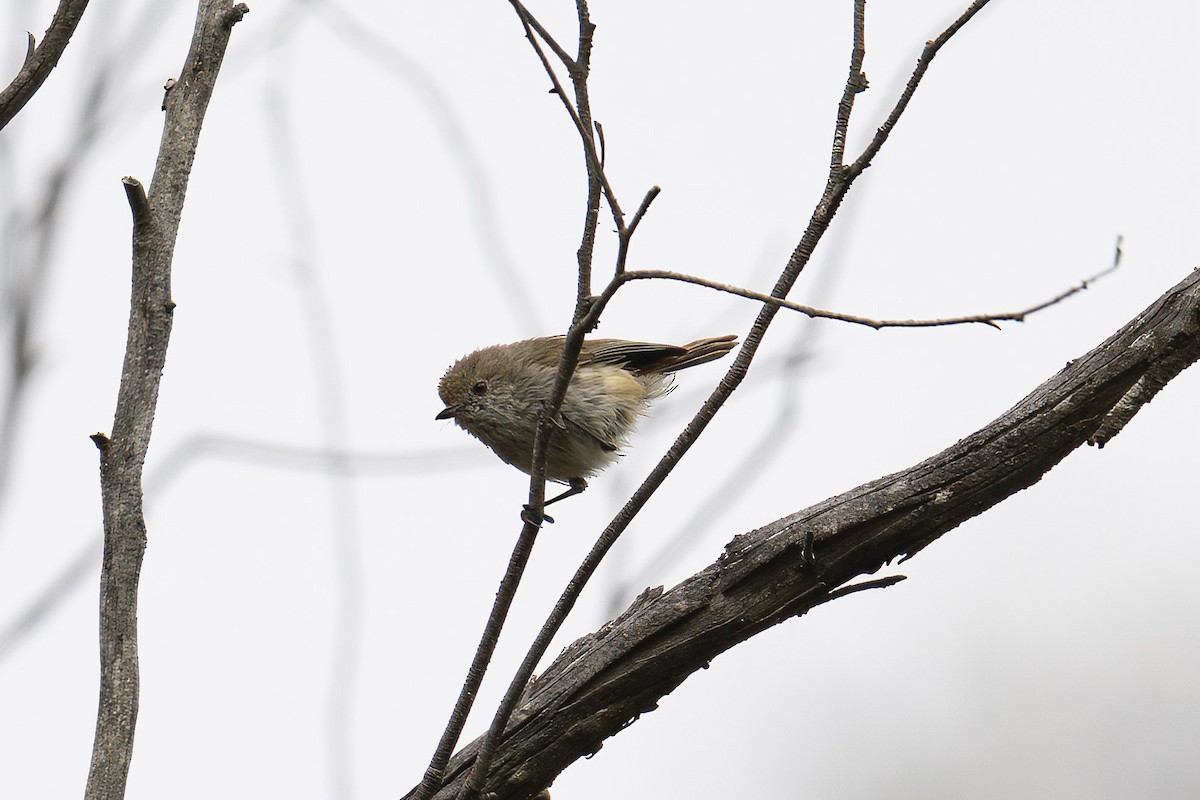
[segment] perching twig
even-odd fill
[[[541,62],[580,137],[584,150],[588,182],[583,238],[577,254],[578,276],[577,302],[573,321],[565,339],[552,392],[541,412],[533,446],[530,487],[523,526],[487,622],[484,633],[449,721],[415,797],[426,798],[437,788],[494,648],[544,515],[546,456],[553,427],[550,421],[556,417],[579,356],[585,334],[594,329],[601,313],[622,283],[618,277],[624,268],[633,233],[660,190],[656,186],[648,191],[631,224],[626,225],[620,204],[604,170],[604,159],[592,134],[593,127],[602,140],[602,127],[593,123],[587,85],[594,28],[585,0],[576,0],[579,35],[578,57],[572,59],[519,0],[510,0],[521,22],[527,38]],[[601,193],[608,203],[619,238],[618,254],[613,278],[599,297],[591,294],[592,263]],[[512,699],[506,695],[484,740],[482,756],[464,794],[468,797],[476,793],[485,775],[494,740],[511,712]],[[573,106],[537,38],[542,38],[568,69],[576,97]]]
[[[653,470],[602,533],[569,582],[520,665],[481,744],[479,756],[462,791],[462,798],[470,798],[484,788],[492,752],[535,668],[606,553],[743,380],[766,331],[780,306],[768,304],[762,310],[723,380]],[[841,164],[839,148],[843,147],[854,96],[865,87],[861,69],[864,52],[864,0],[855,0],[854,39],[850,75],[839,109],[833,147],[833,162],[824,192],[798,245],[778,279],[771,295],[781,299],[786,297],[833,218],[852,181]],[[555,399],[560,403],[585,332],[577,309],[576,321],[568,335],[555,388]],[[543,414],[534,451],[534,483],[544,479],[544,460],[539,474],[538,457],[544,458],[544,438],[550,435],[550,424]],[[427,780],[408,798],[424,800],[429,797]],[[609,296],[624,282],[618,273],[604,293]],[[580,0],[581,31],[585,29],[586,5]],[[598,314],[603,301],[593,305],[588,315]],[[522,21],[528,35],[531,30],[523,12]],[[592,149],[590,164],[599,166]],[[544,65],[548,63],[543,53],[537,48]],[[548,405],[552,412],[559,407],[553,402]],[[518,0],[509,0],[522,12]],[[623,224],[618,220],[618,231],[623,230]]]
[[[124,180],[134,219],[132,292],[127,344],[111,437],[98,433],[92,437],[100,451],[101,481],[105,535],[100,594],[100,699],[95,738],[85,797],[90,800],[124,797],[138,709],[137,594],[146,533],[142,504],[142,468],[147,452],[172,323],[174,305],[170,290],[171,266],[186,190],[203,120],[233,27],[249,9],[243,4],[233,5],[226,0],[201,0],[192,43],[177,85],[169,97],[163,138],[148,197],[134,178]]]
[[[428,798],[443,784],[445,767],[456,745],[494,650],[544,517],[547,452],[553,430],[552,419],[556,418],[577,363],[585,334],[594,328],[600,314],[620,284],[615,278],[598,298],[591,295],[591,272],[601,192],[606,196],[619,232],[626,230],[619,204],[604,172],[592,133],[592,120],[586,85],[594,26],[588,18],[586,3],[578,2],[579,36],[579,56],[573,60],[518,0],[510,0],[530,43],[551,80],[583,143],[588,177],[588,187],[582,241],[577,255],[578,269],[577,301],[573,322],[565,338],[551,394],[540,412],[533,448],[529,492],[522,519],[523,524],[464,683],[414,798]],[[538,40],[540,36],[568,68],[575,91],[575,105],[571,103]]]
[[[1043,479],[1047,472],[1078,448],[1131,383],[1166,359],[1184,342],[1200,343],[1200,270],[1196,270],[1096,348],[1060,369],[999,418],[953,445],[901,471],[886,475],[733,538],[718,559],[670,590],[647,589],[619,617],[575,641],[525,686],[489,773],[487,789],[504,798],[528,797],[554,780],[569,764],[592,753],[717,656],[767,629],[846,594],[887,585],[900,576],[851,583],[896,559],[913,555],[950,530]],[[479,750],[479,742],[466,746],[450,761],[447,784],[436,800],[455,798]]]

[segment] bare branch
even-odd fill
[[[628,227],[618,231],[618,250],[615,269],[616,276],[620,276],[625,272],[629,249],[634,233],[647,212],[651,204],[661,191],[660,186],[653,186],[646,194]]]
[[[559,96],[581,138],[588,164],[589,175],[599,181],[619,232],[625,229],[624,215],[604,171],[595,141],[590,133],[591,119],[587,101],[586,82],[589,66],[586,61],[567,60],[576,94],[576,106],[572,104],[533,31],[544,30],[529,11],[517,0],[510,0],[525,29],[527,38],[552,82],[553,92]],[[581,18],[581,56],[590,55],[590,32],[592,25],[586,18]]]
[[[533,519],[527,518],[511,555],[478,646],[469,668],[457,701],[421,782],[412,796],[417,799],[431,797],[444,782],[445,768],[462,732],[463,727],[498,641],[500,633],[533,548],[540,525]],[[544,462],[543,458],[543,495],[538,502],[544,501]]]
[[[16,77],[0,94],[0,129],[4,128],[27,103],[40,88],[59,61],[87,6],[89,0],[60,0],[53,19],[40,46],[35,47],[35,39],[32,33],[28,33],[28,48],[26,58]]]
[[[491,750],[543,655],[605,555],[689,449],[746,376],[750,364],[779,306],[764,305],[730,368],[717,387],[655,467],[598,538],[560,596],[517,671],[482,742],[479,766],[463,787],[463,798],[470,798],[491,781],[488,773]],[[580,324],[597,317],[607,300],[624,282],[618,273],[582,319],[582,302],[566,341],[553,396],[547,406],[549,414],[543,413],[535,443],[530,496],[534,512],[540,512],[544,494],[544,452],[551,430],[549,419],[556,414],[575,364],[586,328]],[[826,186],[800,242],[777,280],[772,296],[785,298],[829,225],[851,183],[843,167],[832,165]],[[851,99],[861,85],[860,69],[863,34],[862,0],[857,0],[855,18],[855,47],[846,92]],[[581,63],[586,44],[590,48],[590,23],[586,23],[586,3],[577,0],[581,23]],[[410,798],[417,800],[428,799],[433,775],[427,770],[426,778]],[[592,170],[600,171],[592,140],[581,128]],[[835,153],[845,133],[840,116],[849,112],[839,105],[839,123],[833,147]],[[625,230],[618,208],[612,208],[619,232]],[[533,41],[530,25],[521,17],[528,36]],[[444,782],[449,774],[440,768],[436,771]],[[549,68],[543,52],[535,45],[543,64]],[[521,14],[520,0],[510,0]],[[573,113],[577,126],[581,124]]]
[[[1030,315],[1055,305],[1080,292],[1089,288],[1091,284],[1116,270],[1115,264],[1047,300],[1019,311],[990,314],[982,314],[932,319],[916,319],[900,320],[876,319],[819,309],[740,287],[686,274],[663,270],[638,270],[624,273],[623,277],[625,281],[652,279],[672,280],[705,287],[797,312],[815,319],[826,319],[860,325],[876,329],[896,327],[917,328],[940,327],[965,324],[982,324],[999,329],[999,322],[1008,321],[1022,322]]]
[[[926,43],[913,73],[892,110],[863,152],[847,170],[847,178],[851,180],[866,169],[884,144],[905,110],[933,59],[945,44],[984,7],[988,4],[989,0],[975,0],[955,21],[936,38]]]
[[[510,0],[530,43],[579,134],[584,150],[588,184],[583,235],[577,255],[577,298],[572,324],[565,338],[553,388],[541,410],[533,445],[528,499],[521,517],[523,523],[468,673],[442,735],[414,797],[427,799],[442,783],[445,766],[459,737],[491,658],[544,517],[546,461],[553,426],[577,363],[585,334],[594,328],[604,307],[622,283],[614,277],[599,298],[592,295],[592,264],[601,193],[607,199],[621,241],[616,274],[623,270],[632,232],[626,227],[620,205],[607,178],[592,130],[593,126],[587,87],[594,25],[590,22],[586,2],[577,0],[579,35],[578,56],[572,60],[519,0]],[[540,36],[568,69],[576,96],[573,105],[540,43]],[[500,731],[512,710],[508,696],[496,714],[492,729]],[[639,211],[639,222],[658,190],[650,190]],[[481,779],[486,770],[488,757],[486,745],[479,771]],[[603,137],[602,128],[596,125],[597,135]]]
[[[101,683],[96,733],[85,797],[94,800],[123,797],[131,758],[138,706],[137,591],[146,538],[143,508],[142,469],[148,447],[173,316],[170,282],[174,246],[201,126],[233,27],[249,9],[243,4],[233,5],[227,0],[201,0],[192,42],[177,85],[168,96],[164,133],[149,196],[144,195],[138,182],[127,177],[124,182],[134,215],[132,295],[126,352],[111,437],[98,434],[93,438],[99,448],[105,535],[100,602]]]
[[[557,414],[565,396],[567,386],[577,364],[586,331],[591,329],[620,284],[615,278],[600,296],[593,299],[587,314],[573,324],[566,337],[551,395],[539,416],[537,433],[534,440],[529,498],[522,519],[524,524],[518,537],[466,678],[449,719],[421,782],[412,794],[410,800],[426,800],[444,784],[446,766],[461,733],[497,643],[499,635],[531,553],[544,514],[545,498],[546,464],[549,440],[553,427],[551,420]]]
[[[865,0],[855,0],[853,24],[853,41],[849,73],[837,111],[834,137],[831,149],[831,172],[839,172],[843,169],[845,145],[848,133],[849,123],[856,95],[867,88],[866,77],[862,70],[865,54]]]
[[[485,789],[503,798],[529,797],[551,782],[569,764],[598,750],[605,739],[625,728],[713,658],[762,631],[841,596],[896,583],[902,575],[851,583],[859,575],[871,574],[897,558],[912,556],[948,531],[1033,484],[1089,438],[1129,387],[1188,347],[1200,350],[1200,270],[1195,271],[1103,343],[1055,374],[994,422],[933,457],[732,539],[715,562],[669,591],[648,588],[619,618],[570,645],[537,679],[529,682],[497,748]],[[459,796],[483,739],[466,747],[450,761],[439,800]]]
[[[550,48],[568,70],[576,69],[577,61],[567,53],[543,25],[518,0],[512,3],[519,17],[532,28]]]

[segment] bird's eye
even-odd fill
[[[474,394],[478,396],[482,396],[486,394],[488,390],[488,385],[486,381],[479,381],[472,386],[471,391]]]

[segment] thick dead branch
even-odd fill
[[[1067,365],[994,422],[942,452],[906,470],[876,480],[732,540],[715,563],[669,591],[648,588],[621,617],[570,645],[539,678],[530,682],[497,747],[484,791],[504,800],[533,797],[571,763],[598,750],[604,741],[656,706],[657,701],[716,656],[756,634],[848,591],[842,588],[859,575],[870,574],[897,558],[908,558],[950,530],[1036,482],[1068,454],[1094,437],[1123,397],[1144,381],[1163,382],[1200,356],[1200,273],[1198,269],[1096,349]],[[455,798],[473,764],[478,740],[452,758],[437,798]]]
[[[100,614],[101,675],[100,698],[95,740],[85,797],[89,800],[123,798],[131,759],[139,696],[137,640],[137,592],[146,539],[143,509],[142,470],[149,442],[172,323],[174,305],[170,291],[172,259],[189,177],[204,117],[233,27],[249,9],[243,4],[233,5],[227,0],[201,0],[191,47],[178,80],[167,96],[163,137],[149,195],[135,178],[123,179],[134,220],[132,293],[127,343],[111,438],[99,433],[92,436],[99,449],[105,538],[101,577]]]

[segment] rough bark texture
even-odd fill
[[[759,632],[847,592],[846,583],[897,558],[911,556],[946,532],[1031,485],[1109,422],[1110,411],[1148,378],[1160,384],[1200,357],[1200,271],[1195,271],[1100,346],[1062,369],[993,423],[940,453],[904,471],[886,476],[734,539],[715,563],[669,591],[647,589],[621,617],[570,645],[525,692],[499,746],[484,789],[503,799],[532,797],[572,762],[599,749],[604,739],[621,730],[714,657]],[[462,749],[450,762],[439,798],[455,798],[474,759],[477,741]]]
[[[85,797],[91,800],[124,797],[138,708],[137,593],[146,536],[142,500],[142,470],[149,442],[175,306],[170,293],[171,264],[190,172],[204,116],[233,26],[248,9],[224,0],[201,0],[193,41],[181,74],[165,100],[166,117],[159,156],[148,197],[136,179],[123,180],[134,217],[132,294],[127,344],[111,437],[92,436],[101,452],[100,466],[105,538],[101,577],[100,616],[101,673],[100,697],[95,740]]]

